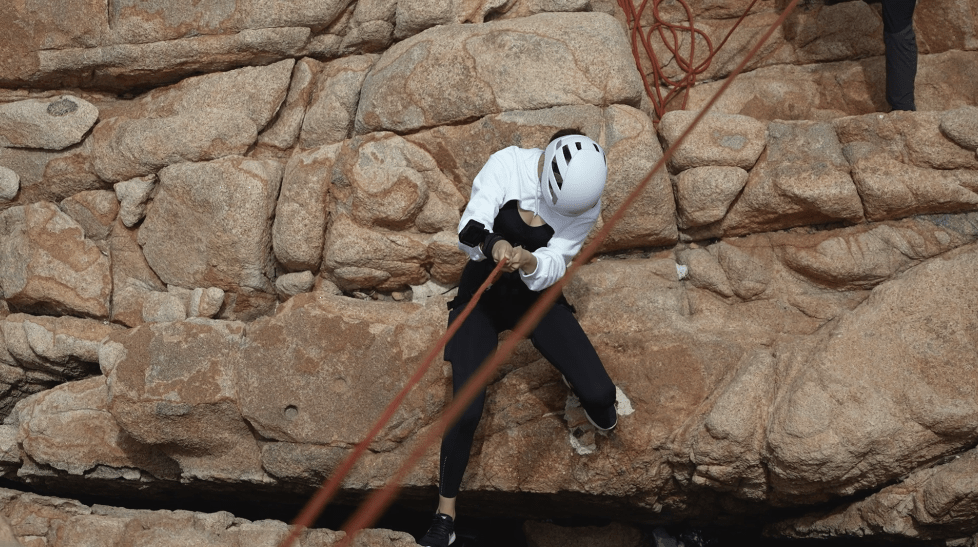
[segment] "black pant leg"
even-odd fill
[[[553,364],[567,379],[580,399],[582,405],[592,419],[601,427],[610,427],[616,422],[615,407],[616,389],[593,346],[568,307],[558,303],[543,317],[531,336],[531,340],[545,358]]]
[[[445,359],[452,363],[453,385],[453,392],[457,394],[478,368],[497,347],[498,335],[482,303],[476,305],[472,312],[446,346]],[[441,446],[440,467],[440,495],[452,499],[457,496],[468,461],[475,432],[479,424],[485,403],[486,389],[483,388],[457,421],[444,435]],[[461,312],[461,308],[457,308],[448,315],[450,325]]]
[[[882,5],[883,9],[884,37],[886,65],[886,99],[893,110],[916,110],[914,91],[918,52],[912,21],[916,0],[883,0]]]

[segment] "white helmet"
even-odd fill
[[[544,151],[544,161],[541,182],[544,201],[549,208],[564,216],[578,216],[596,205],[602,193],[606,180],[608,171],[604,151],[595,141],[583,135],[569,135],[552,140]]]

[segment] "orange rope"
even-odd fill
[[[695,84],[697,76],[707,70],[715,56],[746,17],[758,0],[753,0],[716,48],[706,33],[695,26],[693,13],[685,0],[678,0],[686,14],[687,24],[670,23],[663,20],[658,8],[663,0],[653,0],[652,5],[653,24],[646,30],[641,29],[641,19],[648,5],[649,0],[642,0],[637,9],[633,0],[618,0],[619,5],[625,13],[630,32],[632,45],[632,53],[641,76],[647,94],[651,100],[656,120],[661,119],[669,102],[679,94],[684,94],[680,108],[685,108],[689,95],[689,91]],[[672,79],[666,75],[652,45],[652,33],[657,33],[665,47],[672,55],[677,65],[684,74],[680,79]],[[707,52],[704,60],[698,64],[694,64],[697,36],[701,37],[706,44]],[[642,60],[639,50],[639,44],[651,64],[652,82],[642,67]],[[688,59],[681,54],[681,44],[683,33],[687,33],[690,41]],[[664,96],[661,85],[670,89]]]
[[[343,480],[379,433],[390,420],[411,389],[418,384],[429,369],[440,351],[448,342],[471,312],[482,295],[498,276],[507,261],[504,257],[496,266],[476,292],[463,310],[449,326],[447,330],[428,354],[404,387],[390,403],[367,435],[343,461],[333,474],[317,491],[294,521],[289,535],[280,543],[280,547],[290,547],[304,529],[309,528],[338,490]]]
[[[799,0],[791,0],[785,10],[739,64],[694,119],[690,125],[667,150],[646,176],[627,197],[623,203],[592,241],[573,261],[564,276],[542,294],[539,299],[514,328],[511,336],[507,337],[499,349],[484,363],[456,395],[439,420],[425,435],[406,460],[383,488],[371,495],[343,527],[346,534],[336,547],[350,547],[358,531],[370,526],[389,505],[404,478],[411,469],[421,458],[430,446],[437,442],[443,433],[461,414],[485,385],[502,362],[512,354],[517,343],[528,335],[561,294],[562,290],[579,268],[595,254],[599,245],[607,238],[611,230],[624,215],[627,209],[640,195],[656,173],[662,168],[709,110],[729,87],[753,57],[798,4]]]

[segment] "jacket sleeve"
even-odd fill
[[[539,249],[533,253],[537,260],[537,267],[534,272],[527,274],[521,272],[521,277],[529,289],[536,291],[542,291],[555,283],[565,274],[567,266],[580,251],[584,241],[597,219],[601,204],[600,199],[598,204],[589,211],[576,218],[568,225],[558,233],[554,234],[547,246]]]
[[[462,229],[472,220],[483,224],[487,230],[492,231],[494,220],[505,198],[507,186],[511,184],[511,176],[504,164],[496,155],[492,155],[473,181],[470,199],[461,217],[457,232],[461,233]],[[486,258],[479,246],[471,247],[460,242],[458,246],[463,251],[474,261],[480,261]]]

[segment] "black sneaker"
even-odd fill
[[[611,417],[607,421],[611,424],[607,427],[603,427],[597,424],[588,413],[586,409],[584,409],[585,416],[589,423],[597,429],[601,431],[612,431],[616,426],[618,421],[617,418],[617,400]],[[573,389],[566,376],[562,375],[563,382],[573,393]]]
[[[456,537],[454,531],[454,523],[452,517],[441,513],[436,513],[434,517],[431,525],[427,532],[417,543],[423,547],[446,547],[454,543]]]
[[[618,422],[617,417],[617,412],[614,406],[611,412],[612,416],[608,421],[610,425],[606,427],[602,427],[595,422],[585,408],[585,416],[589,423],[597,429],[601,431],[609,431],[614,430]]]

